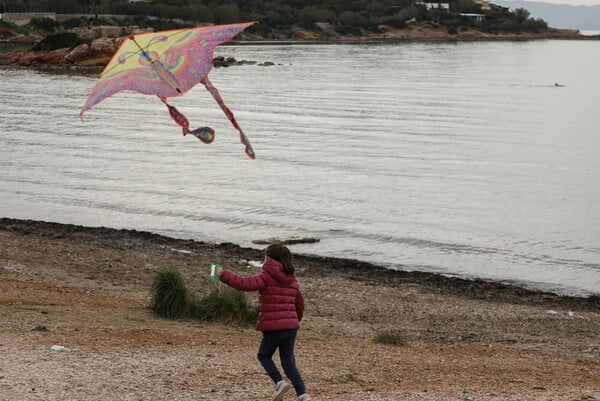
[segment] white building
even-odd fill
[[[484,14],[466,13],[461,13],[458,15],[469,18],[477,22],[481,22],[485,20],[485,16]]]
[[[424,5],[428,10],[435,9],[442,9],[448,11],[449,11],[450,7],[448,2],[434,2],[428,1],[430,2],[422,1],[418,1],[414,4],[420,5]]]
[[[490,10],[491,8],[489,0],[474,0],[475,3],[480,5],[483,11],[484,10]]]

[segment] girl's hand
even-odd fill
[[[215,270],[215,275],[219,277],[220,277],[223,271],[224,270],[220,267],[216,267]]]

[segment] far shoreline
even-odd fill
[[[223,44],[219,47],[236,46],[341,46],[347,45],[386,46],[421,43],[449,44],[466,43],[501,42],[523,42],[547,40],[558,40],[579,41],[600,40],[600,35],[582,35],[579,30],[561,29],[550,29],[544,32],[535,34],[488,34],[478,31],[467,31],[456,34],[449,34],[441,30],[399,31],[388,34],[358,37],[320,38],[314,39],[310,38],[300,39],[295,38],[275,39],[243,39],[233,40]],[[81,45],[73,49],[65,48],[48,51],[35,51],[31,50],[32,43],[0,43],[0,66],[24,67],[28,68],[55,69],[66,72],[74,72],[81,71],[91,73],[100,72],[110,61],[119,45],[119,39],[112,39],[111,51],[106,50],[106,41],[110,38],[100,38],[101,45]]]
[[[304,267],[305,272],[323,277],[340,275],[376,284],[383,281],[388,284],[411,283],[425,287],[437,293],[462,296],[470,299],[499,301],[532,305],[548,305],[554,307],[558,305],[567,308],[600,311],[600,295],[580,296],[563,295],[520,286],[516,283],[454,277],[432,272],[393,270],[364,261],[353,259],[339,258],[297,253],[294,258]],[[31,236],[123,249],[165,249],[173,252],[210,253],[249,260],[262,260],[262,250],[255,248],[244,247],[228,242],[218,243],[208,243],[191,239],[180,239],[146,231],[101,227],[92,227],[63,223],[1,217],[0,222],[0,230],[14,233],[25,236]]]
[[[231,46],[335,46],[354,45],[377,46],[388,46],[425,43],[434,44],[480,43],[489,42],[524,42],[550,40],[577,41],[589,41],[600,40],[600,33],[596,35],[583,35],[578,29],[559,29],[551,28],[546,31],[537,33],[510,34],[506,33],[492,34],[473,30],[450,34],[440,29],[416,30],[400,30],[381,35],[376,35],[356,37],[352,36],[333,38],[287,38],[277,39],[245,38],[235,39],[218,46],[224,48]],[[16,43],[0,43],[0,67],[21,67],[37,69],[47,69],[62,73],[82,73],[89,74],[100,73],[112,58],[119,45],[119,38],[112,38],[102,37],[97,40],[103,45],[81,45],[73,49],[65,48],[47,51],[32,51],[33,43],[26,42]],[[256,64],[256,61],[250,62],[233,60],[233,62],[223,61],[213,63],[215,68],[248,63]],[[107,51],[106,44],[107,40],[111,41],[112,51]],[[262,61],[263,65],[273,65],[268,61]]]

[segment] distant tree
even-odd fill
[[[406,27],[406,21],[413,18],[421,22],[433,21],[448,28],[470,26],[490,32],[540,31],[548,27],[543,20],[532,19],[527,9],[518,9],[512,12],[498,8],[484,10],[473,0],[450,0],[450,12],[443,10],[427,10],[425,6],[415,4],[415,0],[154,0],[150,2],[142,1],[131,3],[127,0],[0,0],[0,12],[49,11],[65,14],[98,14],[97,23],[123,24],[127,22],[110,18],[102,14],[116,14],[130,16],[126,21],[130,23],[136,19],[153,28],[182,25],[179,20],[187,21],[183,25],[203,23],[227,23],[258,20],[261,24],[252,28],[250,32],[281,36],[290,35],[298,28],[312,30],[317,30],[316,22],[330,22],[339,33],[360,35],[366,31],[377,32],[379,25],[389,25],[398,28]],[[478,23],[457,17],[456,13],[485,13],[485,21]],[[47,23],[38,22],[40,30],[59,29]],[[72,25],[77,25],[77,20],[61,26],[67,28]]]
[[[73,28],[85,26],[88,22],[88,19],[83,17],[78,17],[80,18],[71,18],[67,20],[62,22],[61,26],[68,30]]]
[[[269,2],[269,8],[265,10],[265,14],[263,19],[258,19],[262,21],[261,22],[274,28],[283,27],[290,27],[296,23],[297,23],[298,19],[297,15],[294,10],[290,5],[274,2]]]
[[[213,12],[214,23],[224,24],[237,22],[239,19],[239,7],[235,4],[222,4],[216,8]]]
[[[356,27],[368,27],[368,18],[361,14],[356,12],[350,11],[345,11],[339,15],[339,21],[342,25],[346,25]]]
[[[419,18],[423,16],[422,11],[419,7],[411,6],[403,9],[396,13],[396,15],[399,19],[408,20],[412,19],[413,18]]]
[[[540,31],[548,28],[547,24],[544,20],[540,19],[534,19],[530,18],[522,22],[521,27],[523,31],[535,32],[539,32]]]
[[[340,34],[343,35],[350,35],[359,36],[363,34],[363,32],[359,27],[347,25],[341,25],[335,27],[335,31]]]
[[[214,18],[212,11],[207,6],[201,5],[196,7],[195,8],[195,20],[201,22],[209,22],[213,20]]]
[[[41,30],[45,32],[51,33],[56,31],[60,25],[53,19],[49,18],[33,18],[30,23],[33,27],[39,30]]]
[[[519,23],[523,23],[525,21],[529,18],[530,14],[528,10],[524,8],[519,8],[515,10],[514,10],[513,14]]]
[[[450,3],[450,11],[457,13],[479,13],[482,11],[480,5],[476,3],[472,0],[456,0]]]
[[[85,42],[75,34],[70,32],[63,32],[49,35],[40,42],[34,46],[33,51],[50,51],[58,49],[67,48],[72,48],[76,46]]]
[[[328,22],[333,23],[335,20],[335,14],[331,11],[326,9],[318,8],[313,6],[309,6],[300,11],[298,17],[298,24],[302,27],[306,29],[316,29],[315,23],[320,22]]]

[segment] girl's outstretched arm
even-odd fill
[[[252,276],[245,277],[237,274],[227,269],[223,269],[220,275],[220,281],[226,284],[239,291],[259,291],[263,289],[266,285],[267,273],[261,271],[259,274]]]

